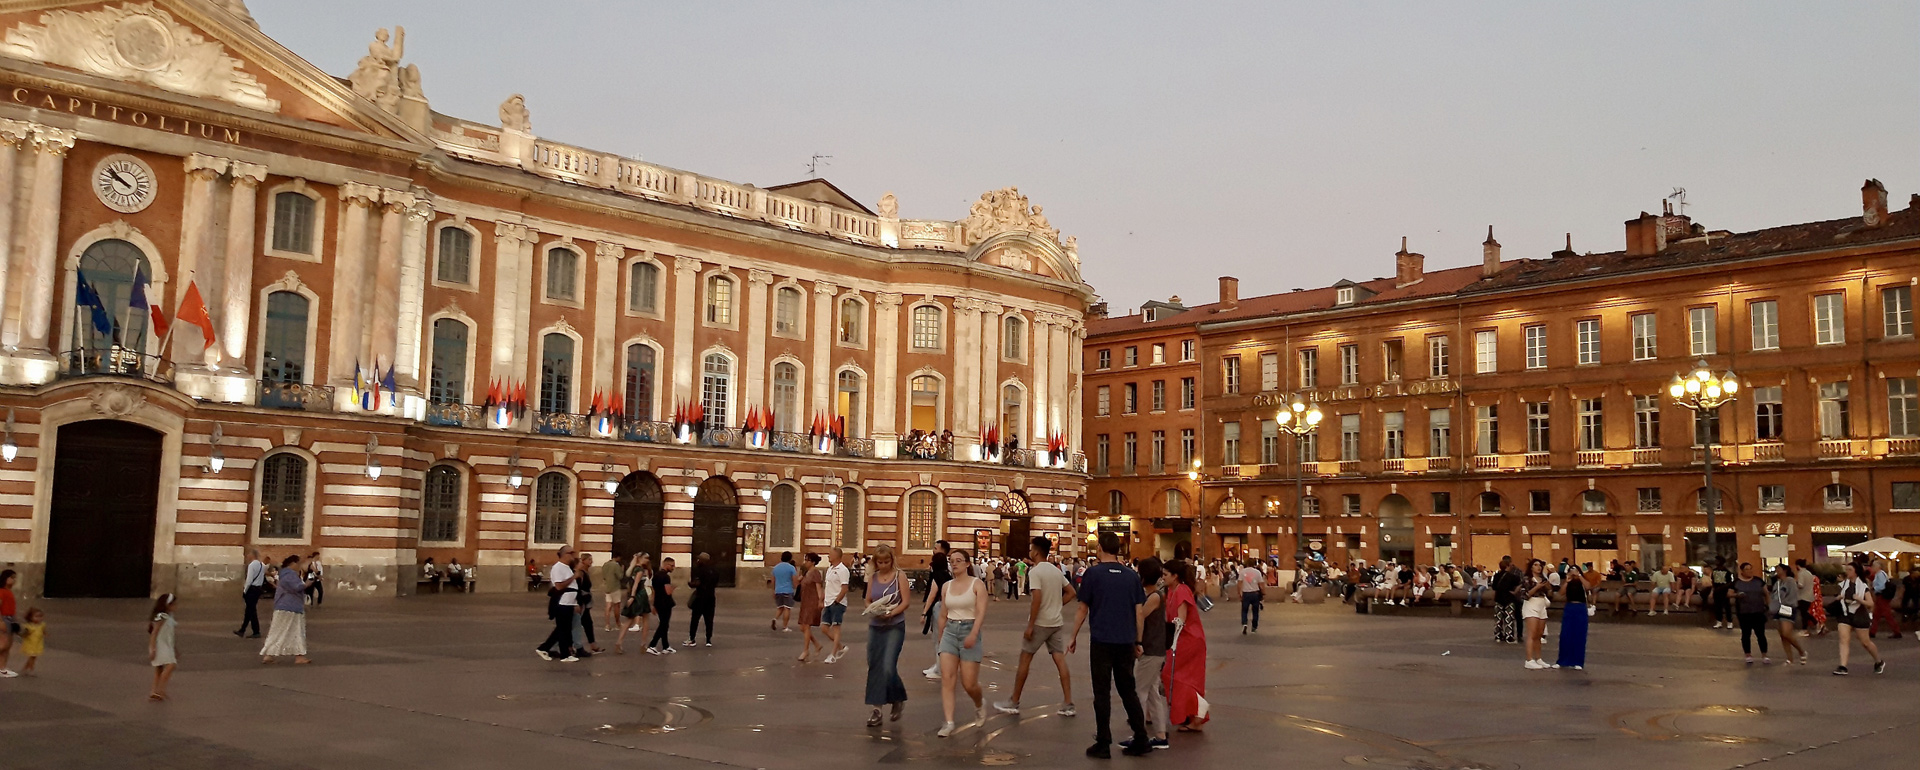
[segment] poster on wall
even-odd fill
[[[742,543],[741,560],[746,561],[759,562],[765,560],[766,525],[762,522],[745,522],[740,525]]]
[[[976,529],[974,536],[974,550],[976,554],[986,554],[991,552],[993,541],[993,535],[994,531],[989,529]]]

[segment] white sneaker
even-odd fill
[[[1003,701],[994,704],[994,708],[1003,713],[1017,715],[1020,711],[1019,704],[1011,701]]]
[[[658,655],[662,654],[658,648],[650,646],[651,647],[646,648],[646,653],[652,655]]]
[[[946,721],[936,734],[939,738],[945,738],[949,737],[954,733],[956,728],[955,723]]]
[[[628,631],[633,632],[637,632],[641,630],[640,626],[636,624],[637,625],[631,625],[628,629]]]
[[[1536,660],[1529,660],[1524,663],[1524,668],[1530,670],[1540,670],[1546,668],[1545,664]]]
[[[9,669],[0,669],[0,678],[16,678],[20,676],[18,673]]]
[[[559,662],[577,662],[580,660],[578,657],[571,655],[563,659]]]
[[[1072,703],[1066,703],[1059,707],[1057,711],[1057,715],[1063,717],[1073,717],[1077,713]]]
[[[543,660],[551,661],[552,657],[547,651],[536,649],[535,654]]]

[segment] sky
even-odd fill
[[[507,95],[525,94],[537,136],[743,183],[768,186],[807,179],[810,156],[827,155],[818,172],[869,206],[893,191],[903,218],[960,219],[983,191],[1017,185],[1065,235],[1078,236],[1083,276],[1119,315],[1149,299],[1214,300],[1219,275],[1237,276],[1245,297],[1391,275],[1402,235],[1431,269],[1477,264],[1489,225],[1509,258],[1544,257],[1570,237],[1577,252],[1622,249],[1623,222],[1685,187],[1688,214],[1707,227],[1735,231],[1859,215],[1863,179],[1882,179],[1897,210],[1920,188],[1920,4],[1909,2],[1185,2],[667,2],[343,0],[250,0],[262,30],[330,73],[348,75],[379,27],[406,26],[406,62],[417,64],[434,110],[491,124]]]

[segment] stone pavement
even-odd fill
[[[1050,664],[1036,660],[1025,711],[939,740],[939,687],[913,673],[931,660],[931,638],[911,635],[902,662],[911,696],[904,720],[873,731],[863,726],[864,628],[851,629],[853,652],[844,663],[796,665],[797,636],[767,631],[770,601],[758,589],[723,594],[717,645],[659,658],[629,651],[571,664],[541,662],[530,651],[547,631],[541,595],[441,595],[332,602],[310,613],[311,666],[258,663],[258,641],[234,639],[238,603],[183,605],[172,702],[149,704],[142,601],[31,601],[49,609],[48,653],[38,677],[0,681],[0,767],[362,768],[619,767],[788,767],[886,764],[1083,767],[1093,728],[1084,650],[1073,661],[1080,717],[1055,716],[1058,688]],[[1209,694],[1216,712],[1204,735],[1176,734],[1173,749],[1111,762],[1213,767],[1488,769],[1916,767],[1919,757],[1920,643],[1881,639],[1893,665],[1887,675],[1829,676],[1837,655],[1832,638],[1813,640],[1813,666],[1744,667],[1735,633],[1674,626],[1597,624],[1587,671],[1525,671],[1517,648],[1493,645],[1484,619],[1356,616],[1349,607],[1269,604],[1265,631],[1240,636],[1236,604],[1224,603],[1207,617],[1211,645]],[[1010,688],[1024,608],[999,601],[990,608],[984,681],[993,700]]]

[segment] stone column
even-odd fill
[[[531,344],[531,308],[535,284],[534,273],[536,266],[535,252],[540,235],[535,229],[527,228],[522,239],[516,242],[513,278],[517,285],[512,316],[514,333],[511,339],[513,347],[513,360],[521,363],[516,369],[517,381],[529,385],[527,389],[530,397],[534,390],[531,386],[537,377],[539,369],[538,353],[529,354]]]
[[[1052,316],[1041,313],[1034,313],[1026,341],[1030,353],[1027,357],[1032,380],[1029,386],[1028,398],[1029,430],[1021,436],[1021,448],[1039,449],[1044,447],[1044,440],[1051,426],[1050,417],[1049,383],[1050,363],[1048,337],[1053,320]]]
[[[221,302],[221,327],[222,367],[245,372],[249,368],[246,355],[252,311],[253,282],[252,277],[255,251],[257,187],[265,178],[267,170],[264,165],[233,161],[229,168],[232,176],[224,259],[223,298]]]
[[[213,204],[214,186],[229,164],[229,160],[195,153],[185,158],[186,182],[182,205],[181,242],[173,304],[177,311],[191,285],[210,286],[212,275],[198,275],[204,263],[213,261]],[[198,331],[182,328],[174,330],[171,357],[177,366],[203,363],[206,358],[217,357],[218,351],[209,351],[206,341]],[[202,297],[211,310],[215,299],[202,289]],[[209,271],[216,266],[207,264]]]
[[[373,292],[370,309],[371,317],[365,349],[369,351],[369,366],[381,372],[394,364],[397,347],[398,316],[400,301],[401,246],[403,219],[416,200],[409,192],[388,189],[382,191],[381,217],[378,233],[376,259],[373,269]]]
[[[698,285],[701,260],[690,257],[675,257],[674,303],[675,307],[672,343],[673,402],[667,406],[669,412],[681,404],[691,402],[694,398],[696,375],[694,341],[695,327],[700,318]]]
[[[1068,403],[1063,406],[1068,419],[1067,435],[1070,452],[1083,452],[1084,448],[1081,432],[1085,394],[1083,386],[1084,344],[1086,328],[1084,323],[1075,322],[1070,333],[1066,357],[1070,363],[1067,378],[1069,382]],[[1170,453],[1177,452],[1178,435],[1169,436]],[[1179,398],[1176,392],[1168,395],[1173,399]],[[1177,387],[1177,381],[1170,386]]]
[[[813,345],[811,367],[812,396],[810,400],[816,414],[832,414],[834,401],[833,396],[834,380],[831,356],[833,328],[833,308],[838,287],[830,282],[816,281],[813,286],[814,294]]]
[[[424,191],[415,189],[416,203],[407,209],[402,227],[400,277],[395,356],[398,371],[396,380],[404,391],[419,394],[424,393],[421,360],[423,346],[424,292],[428,272],[427,259],[427,230],[433,211],[431,202]]]
[[[876,454],[881,457],[892,457],[897,447],[898,408],[900,383],[898,375],[899,357],[900,308],[903,298],[899,293],[879,292],[874,297],[873,345],[874,349],[872,435],[876,444]]]
[[[1048,385],[1049,389],[1048,403],[1051,411],[1049,419],[1049,432],[1067,434],[1068,414],[1074,411],[1068,396],[1072,383],[1068,374],[1069,362],[1077,358],[1076,349],[1068,348],[1072,338],[1071,320],[1064,316],[1054,316],[1055,323],[1051,326]],[[1044,448],[1046,436],[1041,436],[1038,448]]]
[[[523,225],[501,222],[496,224],[495,265],[493,286],[492,325],[490,344],[492,359],[489,369],[491,384],[507,385],[518,381],[513,379],[516,368],[516,320],[519,294],[522,290],[518,277],[521,244],[528,238],[528,229]]]
[[[340,240],[336,249],[333,282],[329,312],[331,325],[328,382],[338,385],[352,383],[356,364],[365,366],[364,334],[367,229],[369,211],[380,198],[380,188],[357,183],[346,183],[338,189],[344,212]]]
[[[741,381],[746,385],[741,398],[742,405],[771,405],[767,389],[768,372],[767,367],[768,339],[770,323],[768,308],[770,285],[775,278],[770,272],[755,269],[748,272],[746,299],[743,315],[747,337],[747,348]],[[777,419],[797,425],[804,423],[803,415],[778,415]]]
[[[15,190],[19,187],[17,179],[20,151],[31,135],[31,124],[21,121],[0,119],[0,318],[4,320],[4,311],[8,305],[8,284],[13,275]],[[17,344],[18,328],[6,328],[0,335],[7,345]],[[9,326],[1,319],[0,328]]]
[[[978,440],[980,421],[979,351],[981,346],[981,301],[961,297],[954,300],[954,330],[952,351],[953,392],[950,401],[953,406],[952,423],[958,442],[964,445]]]
[[[50,354],[49,337],[57,263],[57,252],[63,165],[66,152],[74,145],[75,134],[71,131],[34,125],[32,141],[37,157],[28,197],[20,287],[23,308],[20,321],[21,335],[18,346],[31,353]],[[50,379],[50,369],[45,377],[28,378],[37,383]]]
[[[618,243],[598,242],[595,247],[595,283],[593,327],[591,333],[592,356],[590,380],[593,390],[611,398],[617,381],[619,358],[615,336],[619,305],[619,282],[622,262],[625,256],[625,248]]]
[[[999,403],[999,371],[1001,336],[999,332],[1005,308],[999,305],[982,303],[981,308],[981,325],[983,330],[994,330],[983,335],[978,358],[980,387],[977,407],[982,428],[991,423],[998,424],[1001,418]],[[1018,430],[1019,426],[999,425],[1003,439],[1007,430],[1012,429]]]

